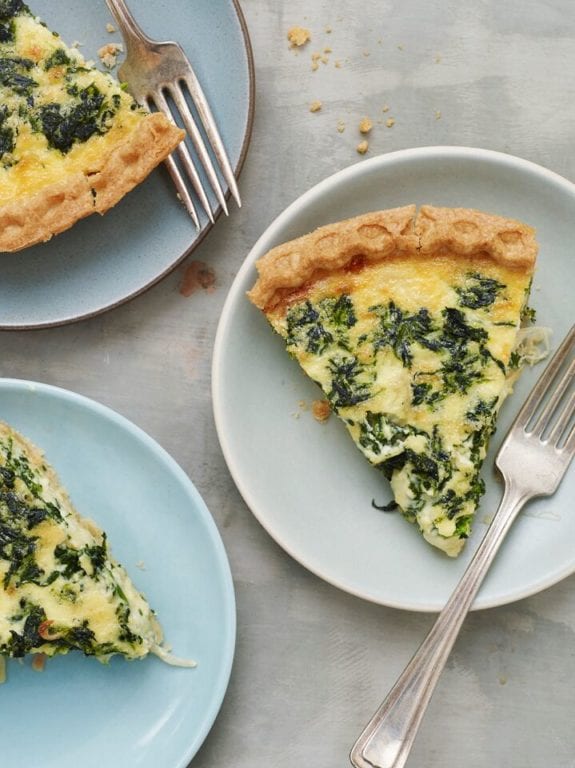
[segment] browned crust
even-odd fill
[[[448,253],[456,256],[475,257],[487,257],[510,267],[532,271],[537,253],[534,229],[518,221],[471,209],[422,206],[416,217],[416,205],[405,207],[374,212],[319,228],[313,232],[272,249],[255,264],[260,276],[247,296],[261,310],[270,311],[286,293],[302,287],[316,275],[344,267],[359,256],[369,261],[377,261],[402,253],[408,256],[418,254],[429,256]]]
[[[78,173],[73,176],[61,179],[30,197],[16,200],[0,207],[0,252],[13,252],[50,239],[54,235],[68,229],[77,221],[95,212],[103,214],[139,183],[178,145],[185,135],[183,131],[174,125],[161,113],[154,113],[144,117],[130,134],[105,158],[101,169],[94,173]]]
[[[272,249],[255,264],[260,276],[248,296],[255,305],[262,309],[273,306],[285,289],[296,289],[308,282],[317,271],[329,271],[343,267],[359,256],[376,261],[404,250],[408,252],[417,249],[417,240],[414,230],[415,204],[405,207],[370,213],[350,219],[321,227],[313,232]]]
[[[425,255],[429,255],[444,251],[467,257],[478,255],[486,256],[504,265],[532,270],[536,259],[538,248],[533,228],[519,221],[472,209],[439,207],[425,205],[420,208],[416,221],[420,252]]]

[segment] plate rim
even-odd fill
[[[295,553],[269,525],[252,501],[250,491],[235,464],[234,457],[227,440],[221,398],[223,378],[221,374],[225,338],[230,328],[233,309],[247,274],[254,269],[255,260],[276,244],[277,234],[288,220],[331,187],[348,181],[374,167],[404,160],[448,159],[465,158],[478,161],[484,160],[494,162],[545,177],[550,182],[557,185],[575,199],[575,184],[560,174],[530,160],[501,151],[475,147],[452,145],[428,145],[402,149],[358,161],[325,177],[296,198],[273,219],[248,252],[227,294],[220,316],[215,336],[212,360],[212,406],[215,424],[221,450],[232,478],[247,507],[271,538],[297,562],[319,578],[344,592],[372,603],[395,609],[425,613],[438,613],[445,603],[424,603],[407,600],[382,600],[349,586],[326,574],[317,565],[309,563],[305,557]],[[551,573],[547,580],[505,596],[487,598],[479,593],[470,610],[483,610],[513,603],[545,590],[561,581],[575,572],[575,557],[572,564]]]
[[[184,739],[187,743],[181,756],[173,764],[172,768],[186,768],[204,742],[213,726],[222,706],[229,684],[235,656],[237,633],[237,606],[231,566],[221,535],[207,504],[189,476],[165,448],[138,425],[114,409],[94,399],[63,387],[34,380],[15,378],[0,378],[0,391],[10,389],[17,393],[46,395],[65,402],[71,402],[118,426],[151,451],[186,489],[195,504],[194,514],[199,515],[208,534],[216,557],[223,586],[223,610],[227,623],[220,628],[220,634],[224,637],[222,663],[212,685],[209,706],[204,709],[200,725],[191,738]]]
[[[222,214],[222,206],[218,203],[217,207],[213,214],[214,222],[207,221],[196,238],[191,243],[169,266],[147,283],[123,297],[104,306],[87,312],[56,320],[29,323],[7,324],[0,322],[0,331],[31,331],[64,326],[81,322],[113,310],[129,302],[146,293],[172,273],[204,240]],[[244,167],[252,137],[255,114],[255,70],[254,55],[246,19],[239,0],[229,0],[236,14],[242,35],[247,64],[248,84],[247,116],[244,135],[239,155],[236,164],[233,168],[234,176],[238,180]],[[231,193],[229,189],[224,194],[226,201],[230,199]]]

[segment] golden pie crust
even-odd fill
[[[369,213],[322,227],[301,237],[273,248],[256,263],[259,278],[247,296],[258,307],[267,313],[286,301],[295,293],[305,292],[306,285],[314,282],[327,273],[353,266],[354,262],[375,262],[400,255],[407,257],[418,255],[431,259],[440,257],[489,259],[524,273],[532,272],[537,254],[537,247],[534,229],[516,220],[472,209],[422,206],[417,213],[415,204],[403,207]]]
[[[29,197],[15,200],[0,206],[0,252],[13,252],[49,240],[52,236],[69,228],[80,219],[96,212],[102,214],[111,208],[128,192],[144,180],[149,173],[174,150],[186,133],[170,122],[161,112],[143,116],[129,135],[102,159],[101,167],[62,178]]]

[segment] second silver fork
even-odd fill
[[[137,23],[123,0],[105,0],[122,33],[126,49],[126,58],[118,71],[120,78],[127,83],[129,91],[139,103],[163,112],[175,123],[178,114],[189,136],[206,178],[225,214],[228,210],[223,189],[211,156],[210,148],[221,174],[237,204],[241,206],[239,191],[225,148],[206,97],[188,59],[179,44],[170,41],[162,42],[155,41],[146,36]],[[214,221],[213,212],[205,188],[185,141],[179,145],[177,152],[181,166],[210,221]],[[180,197],[197,227],[200,227],[199,217],[187,184],[178,164],[172,155],[165,162]],[[201,122],[199,127],[187,102],[186,90]],[[202,133],[206,136],[209,150]]]
[[[505,481],[503,498],[490,526],[466,571],[429,633],[380,707],[365,728],[351,751],[351,763],[358,768],[402,768],[407,760],[419,727],[443,669],[466,616],[501,543],[520,510],[529,498],[554,494],[575,453],[575,391],[575,325],[557,351],[520,411],[500,449],[496,461]]]

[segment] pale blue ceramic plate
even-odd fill
[[[177,197],[163,165],[103,217],[94,214],[47,243],[13,254],[0,254],[0,329],[29,328],[63,324],[108,310],[141,293],[164,277],[198,244],[212,227],[203,215],[199,233]],[[241,169],[250,137],[254,98],[253,63],[248,35],[238,3],[234,0],[130,0],[129,6],[147,34],[157,39],[175,39],[182,45],[191,60],[210,103],[236,175]],[[120,33],[109,34],[105,23],[113,21],[104,0],[79,3],[75,0],[31,0],[30,7],[69,43],[80,41],[83,54],[99,63],[96,51],[108,41],[121,42]],[[235,202],[230,202],[231,215],[240,215]]]
[[[190,480],[169,455],[141,430],[110,409],[71,392],[41,384],[15,380],[0,380],[0,420],[6,421],[42,447],[81,513],[95,520],[108,534],[112,551],[155,610],[175,654],[198,661],[196,669],[172,668],[155,657],[130,662],[114,657],[108,667],[77,653],[49,660],[43,673],[34,672],[29,663],[8,662],[8,680],[2,687],[2,764],[11,768],[123,768],[185,768],[205,738],[219,710],[229,680],[235,644],[235,601],[228,561],[214,521]]]
[[[223,310],[215,344],[213,371],[213,399],[219,439],[231,472],[248,506],[276,541],[311,571],[344,590],[384,605],[424,611],[440,610],[454,587],[486,529],[486,519],[495,511],[502,489],[493,467],[495,452],[512,419],[540,371],[527,370],[505,406],[483,470],[488,489],[477,515],[475,529],[464,554],[454,561],[430,547],[400,515],[380,512],[371,506],[372,499],[381,504],[392,499],[389,486],[381,474],[368,465],[335,417],[321,426],[299,403],[317,398],[320,390],[303,376],[297,364],[286,355],[282,342],[272,331],[263,316],[244,296],[257,277],[253,262],[272,246],[322,225],[363,212],[413,203],[473,207],[524,220],[537,228],[540,254],[531,298],[541,325],[552,327],[555,346],[573,323],[575,185],[543,168],[508,155],[477,149],[441,147],[406,150],[366,160],[338,173],[311,189],[279,216],[257,242],[237,276]],[[530,504],[512,529],[476,601],[475,608],[504,604],[536,592],[575,571],[575,516],[572,511],[575,490],[575,473],[571,471],[554,497]]]

